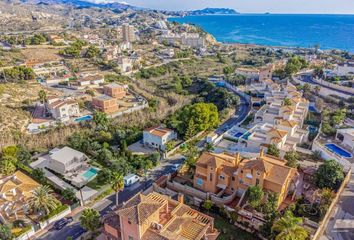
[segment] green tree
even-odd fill
[[[4,147],[2,150],[2,156],[3,158],[8,157],[10,157],[17,158],[17,154],[18,150],[17,146],[6,146],[8,147]]]
[[[264,196],[264,193],[261,187],[257,186],[250,186],[249,188],[248,186],[247,192],[248,202],[253,209],[257,208],[260,204]]]
[[[227,66],[223,68],[223,72],[225,75],[229,75],[233,73],[234,72],[234,68],[231,66]]]
[[[321,151],[317,150],[313,152],[311,156],[312,159],[316,161],[321,161],[322,160],[322,156]]]
[[[282,217],[276,221],[273,225],[272,230],[277,233],[275,240],[303,240],[307,239],[308,235],[308,232],[301,226],[302,222],[302,218],[294,217],[293,215],[290,211],[286,211],[286,212],[283,217]]]
[[[284,98],[283,103],[284,106],[291,106],[292,104],[290,99],[288,98]]]
[[[109,122],[109,120],[106,113],[98,111],[95,111],[93,115],[93,120],[96,125],[98,129],[107,129]]]
[[[7,157],[0,160],[0,173],[4,175],[9,175],[13,174],[16,170],[16,162],[14,158],[12,157]]]
[[[287,151],[284,157],[287,161],[286,165],[293,168],[297,168],[298,165],[299,155],[296,151],[289,151],[288,153]]]
[[[49,214],[51,210],[55,210],[59,203],[57,199],[54,197],[53,192],[47,185],[37,187],[33,192],[30,200],[30,204],[31,208],[32,209],[36,212],[42,212],[42,210],[45,214]]]
[[[26,147],[22,145],[18,145],[17,148],[17,155],[16,153],[18,161],[22,163],[27,164],[31,161],[31,158],[32,156],[30,152]]]
[[[3,240],[9,240],[13,239],[13,235],[9,226],[4,224],[1,224],[0,227],[0,239]]]
[[[100,217],[99,213],[95,210],[90,208],[85,208],[87,209],[84,209],[82,214],[80,217],[80,223],[83,228],[89,231],[94,232],[100,227]]]
[[[303,91],[306,92],[310,92],[311,88],[310,84],[306,83],[303,87]]]
[[[195,136],[196,132],[194,120],[192,119],[190,119],[188,125],[184,139],[187,140],[188,140]]]
[[[97,181],[102,184],[105,184],[111,182],[113,179],[113,174],[111,170],[106,168],[102,169],[102,170],[98,172],[97,177]]]
[[[74,192],[72,188],[66,188],[68,189],[64,189],[62,192],[62,196],[65,200],[72,201],[72,202],[76,200],[75,192]]]
[[[113,173],[113,179],[111,183],[111,187],[114,192],[115,190],[116,196],[116,205],[118,208],[119,204],[119,192],[123,190],[124,188],[124,180],[122,175],[117,173]]]
[[[280,151],[275,144],[270,144],[272,145],[269,145],[267,152],[267,154],[277,157],[279,157],[280,153]]]
[[[46,179],[45,174],[43,170],[44,169],[39,168],[38,169],[34,169],[32,172],[32,177],[40,183],[43,184],[45,184],[47,180]]]
[[[208,215],[210,210],[213,206],[213,204],[211,200],[206,200],[205,202],[204,200],[203,207],[203,208],[207,210],[208,211]]]
[[[47,97],[46,92],[42,89],[38,92],[38,96],[41,102],[44,103],[46,101]]]
[[[322,188],[328,188],[333,190],[337,190],[342,182],[344,178],[344,174],[342,166],[334,160],[329,160],[324,162],[324,163],[320,165],[315,174],[315,183],[317,187]]]
[[[87,49],[86,54],[85,52],[85,57],[89,58],[93,58],[97,57],[100,53],[100,49],[96,46],[94,45],[90,45]]]

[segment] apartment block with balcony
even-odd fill
[[[139,193],[125,203],[113,214],[104,221],[104,233],[107,240],[153,240],[157,239],[172,240],[178,239],[189,240],[201,240],[203,239],[214,240],[218,237],[219,233],[214,227],[214,219],[211,217],[197,211],[184,204],[183,199],[183,195],[179,195],[178,201],[172,199],[168,196],[165,196],[155,192],[151,192],[146,195]]]
[[[126,91],[124,86],[119,84],[113,83],[104,86],[104,94],[114,98],[121,99],[125,97],[126,95]]]
[[[205,192],[208,192],[216,194],[223,192],[230,194],[235,192],[240,196],[246,191],[249,186],[259,185],[264,191],[277,193],[279,197],[278,206],[288,197],[293,198],[295,194],[298,183],[298,173],[296,169],[285,166],[286,162],[278,158],[272,156],[266,155],[261,151],[260,157],[253,159],[241,159],[240,154],[239,153],[235,155],[210,153],[206,152],[201,155],[197,162],[194,178],[194,187]]]

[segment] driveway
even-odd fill
[[[132,197],[139,192],[144,190],[150,187],[155,180],[164,175],[174,172],[173,168],[173,164],[182,163],[184,159],[178,158],[180,159],[171,159],[163,162],[158,166],[152,170],[147,173],[147,178],[142,180],[131,186],[127,187],[121,192],[119,194],[119,202],[121,203],[128,200]],[[74,216],[74,221],[70,224],[66,226],[62,229],[58,231],[55,230],[47,232],[47,233],[35,239],[42,240],[66,240],[70,236],[81,234],[83,234],[83,230],[79,222],[79,217],[81,216],[81,212]],[[101,216],[102,217],[110,213],[115,207],[115,193],[106,198],[101,200],[93,205],[94,209],[100,212]]]
[[[335,209],[334,213],[329,222],[327,226],[324,234],[321,238],[321,240],[354,240],[354,173],[352,173],[351,178],[341,195],[338,203]]]

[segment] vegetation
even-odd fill
[[[0,239],[5,240],[9,240],[13,239],[13,236],[11,230],[9,226],[4,224],[0,224]]]
[[[80,40],[76,40],[75,42],[71,43],[71,45],[62,50],[59,51],[59,54],[65,56],[70,57],[74,57],[76,58],[80,56],[81,54],[82,48],[88,44],[84,41]]]
[[[23,66],[14,66],[16,67],[8,68],[4,69],[0,74],[0,78],[5,80],[8,82],[15,82],[27,80],[31,80],[35,78],[35,75],[33,70],[34,69]]]
[[[328,188],[332,190],[337,190],[344,179],[344,174],[342,166],[337,162],[334,160],[327,160],[329,161],[325,161],[322,165],[320,165],[315,174],[315,182],[316,186],[322,189],[323,188]]]
[[[90,45],[87,49],[85,55],[85,57],[90,58],[97,58],[95,57],[99,56],[100,52],[100,50],[97,46],[93,45]]]
[[[82,214],[80,217],[80,223],[83,228],[89,231],[95,232],[100,226],[101,225],[100,220],[100,216],[98,212],[97,211],[90,208],[85,208],[87,209],[84,209]]]
[[[46,214],[48,214],[58,206],[58,201],[54,196],[52,191],[47,185],[41,186],[35,189],[30,200],[30,204],[31,208],[32,209],[36,212],[42,212]]]
[[[73,202],[76,200],[75,192],[74,192],[72,188],[67,188],[69,189],[64,189],[61,194],[62,194],[62,197],[66,200]]]
[[[115,191],[116,195],[116,205],[118,208],[119,204],[118,198],[119,196],[119,192],[123,190],[124,188],[124,181],[123,176],[117,173],[114,173],[113,176],[111,188]]]
[[[193,121],[193,129],[188,130],[190,132],[198,132],[212,129],[218,126],[219,122],[219,117],[218,113],[217,108],[214,104],[208,103],[194,103],[196,104],[186,106],[179,110],[173,115],[168,118],[166,122],[169,127],[176,129],[179,135],[183,136],[187,133],[188,126],[191,127],[191,121]]]
[[[336,126],[339,125],[343,124],[343,122],[346,116],[346,109],[338,109],[336,110],[331,112],[327,110],[323,110],[322,113],[321,118],[322,116],[322,126],[321,130],[324,134],[328,136],[332,136],[335,135],[336,131]]]
[[[202,205],[204,209],[208,211],[208,214],[210,210],[213,206],[213,202],[211,200],[207,200],[205,201],[204,201],[203,205]]]
[[[295,151],[289,151],[288,153],[287,151],[284,157],[286,161],[287,159],[287,161],[286,165],[293,168],[297,168],[298,166],[298,161],[300,157],[298,153]]]
[[[308,64],[305,59],[304,59],[300,57],[296,56],[291,58],[290,58],[287,63],[284,69],[284,70],[288,77],[289,76],[298,72],[302,69],[306,68],[308,65]]]
[[[267,154],[277,157],[279,157],[280,153],[280,151],[275,144],[272,144],[268,146]]]
[[[302,222],[302,218],[294,217],[291,211],[286,211],[283,217],[282,217],[275,222],[272,228],[273,232],[277,233],[275,240],[282,240],[286,239],[291,240],[303,240],[307,239],[308,235],[308,232],[301,226]]]
[[[247,200],[251,207],[255,209],[256,208],[259,206],[264,196],[264,193],[261,187],[259,186],[249,186],[247,190]]]

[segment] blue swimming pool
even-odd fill
[[[82,176],[88,180],[92,179],[96,174],[97,176],[98,170],[96,169],[91,167],[90,169],[85,172]]]
[[[352,156],[352,154],[343,149],[335,144],[331,143],[329,144],[325,144],[325,147],[329,150],[341,156],[342,157],[347,158],[351,158]]]
[[[313,106],[309,106],[309,111],[312,112],[318,112],[316,108]]]
[[[77,118],[73,121],[78,122],[91,120],[94,118],[90,115],[88,115],[78,118]]]

